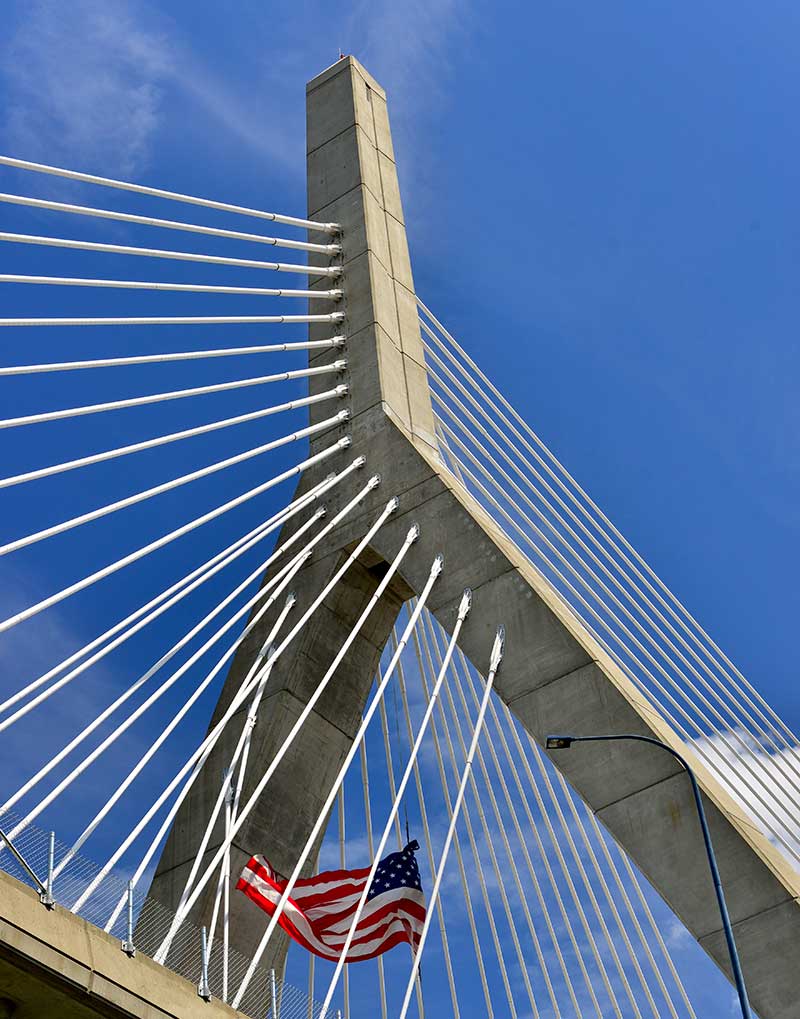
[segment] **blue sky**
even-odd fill
[[[77,1],[13,2],[6,4],[0,56],[0,149],[11,154],[300,215],[304,212],[304,82],[345,51],[356,55],[388,90],[417,291],[791,726],[800,726],[794,647],[800,479],[798,176],[798,7],[784,0],[765,5],[713,2],[597,5],[562,2],[462,4],[440,0],[330,5],[211,4]],[[75,575],[88,554],[78,542],[21,557],[9,565],[4,603],[22,606]],[[53,521],[51,492],[76,512],[97,504],[96,490],[76,482],[40,495],[14,491],[7,504],[12,536]],[[96,439],[98,424],[86,421],[53,436],[26,438],[8,452],[9,463],[49,462],[60,450]],[[63,380],[56,377],[2,390],[14,414],[63,402]],[[253,408],[256,397],[165,411],[153,432]],[[48,620],[51,646],[71,647],[90,610],[100,612],[101,597]],[[5,173],[2,188],[86,202],[90,192]],[[131,464],[126,477],[104,476],[110,491],[129,492],[148,483],[150,467]],[[59,292],[36,295],[42,314],[65,314],[82,299]],[[50,223],[3,209],[4,228],[55,233]],[[24,251],[15,271],[55,271],[56,260],[38,251]],[[150,391],[183,385],[184,373],[166,367],[157,378],[140,376]],[[91,550],[102,557],[119,536],[114,525],[99,526]],[[134,418],[102,427],[115,444],[139,433]],[[132,510],[128,531],[146,538],[160,523]],[[36,336],[37,359],[56,358],[62,339]],[[31,337],[17,331],[9,363],[29,359]],[[102,348],[106,338],[69,337],[80,357]],[[137,575],[118,596],[134,606],[148,582]],[[133,299],[101,295],[94,308],[134,308]],[[31,315],[30,295],[5,295],[7,308]],[[229,450],[223,437],[196,454],[198,464]],[[87,402],[90,383],[70,379],[70,402]],[[144,244],[144,234],[120,230],[102,239]],[[170,348],[164,334],[143,338],[137,349]],[[65,236],[95,236],[90,228],[68,223]],[[192,379],[218,379],[220,370],[199,366]],[[215,281],[195,268],[173,278]],[[104,392],[128,391],[124,382],[110,379]],[[269,462],[288,465],[297,459],[293,450]],[[242,488],[256,472],[247,468],[236,476]],[[247,373],[251,365],[235,365],[225,378]],[[166,478],[176,461],[156,460]],[[195,564],[189,552],[170,565]]]

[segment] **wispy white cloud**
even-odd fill
[[[422,224],[428,220],[427,210],[436,204],[445,172],[431,145],[420,152],[421,141],[449,111],[453,95],[454,52],[465,50],[472,35],[472,6],[452,0],[412,0],[399,4],[384,0],[362,0],[354,7],[348,26],[348,38],[352,39],[353,53],[376,77],[386,89],[407,220]]]
[[[0,72],[6,100],[0,123],[5,149],[26,158],[89,168],[112,176],[133,177],[146,171],[157,145],[160,131],[169,129],[176,115],[195,117],[216,146],[225,138],[233,151],[264,158],[277,172],[302,172],[304,142],[303,83],[334,57],[330,48],[309,44],[302,29],[308,12],[297,11],[277,30],[268,17],[253,19],[239,49],[240,64],[221,68],[211,65],[178,17],[143,0],[77,0],[67,7],[55,0],[31,0],[0,48]],[[340,30],[340,45],[363,61],[390,91],[396,141],[404,164],[414,161],[418,171],[405,184],[411,200],[420,205],[429,190],[412,154],[418,118],[440,117],[448,106],[453,47],[463,46],[469,23],[463,7],[450,0],[411,0],[401,8],[385,0],[355,3]],[[428,174],[434,172],[427,156]]]
[[[469,20],[469,7],[452,0],[407,0],[402,4],[362,0],[355,7],[350,17],[348,33],[359,47],[355,55],[372,69],[390,93],[394,106],[403,115],[411,108],[416,116],[447,103],[450,94],[447,83],[452,67],[451,54],[463,43]]]
[[[261,81],[255,91],[257,95],[265,91],[272,99],[267,112],[254,96],[254,92],[242,95],[225,80],[213,74],[186,50],[173,68],[173,81],[232,142],[249,153],[255,153],[269,160],[271,166],[282,171],[302,172],[305,149],[304,138],[304,120],[300,101],[290,106],[275,100],[286,88],[286,84],[275,81],[273,90],[264,90]],[[299,77],[294,82],[297,95],[302,95],[303,78]]]
[[[184,109],[186,101],[198,109],[216,138],[229,136],[240,149],[264,155],[281,168],[302,166],[303,116],[270,116],[270,130],[265,130],[263,109],[254,97],[265,94],[261,84],[245,93],[235,85],[235,74],[221,75],[196,54],[176,21],[136,0],[77,0],[67,7],[55,0],[33,0],[0,52],[0,75],[4,80],[6,99],[2,128],[6,149],[24,158],[96,169],[105,175],[128,177],[139,175],[148,167],[161,129],[169,126],[173,105]],[[295,91],[302,97],[302,79]]]
[[[29,158],[68,163],[78,160],[84,165],[102,167],[104,172],[132,176],[146,164],[161,112],[163,82],[170,66],[165,36],[140,24],[126,0],[75,0],[67,6],[55,0],[34,0],[2,50],[0,68],[6,84],[5,133],[10,150]]]
[[[792,857],[787,847],[800,856],[800,810],[797,805],[800,800],[800,748],[785,749],[768,752],[756,742],[750,734],[742,730],[726,734],[726,740],[717,735],[697,741],[697,747],[705,753],[730,791],[769,840],[797,867],[797,860]],[[747,747],[748,753],[741,747],[742,742]]]

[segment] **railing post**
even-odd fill
[[[132,959],[136,954],[134,945],[133,934],[133,881],[129,880],[127,888],[127,935],[126,939],[122,941],[121,950]]]
[[[207,936],[207,930],[204,925],[201,929],[201,978],[198,987],[198,995],[207,1002],[211,999],[208,981],[208,959]]]
[[[49,836],[48,859],[48,871],[44,890],[40,892],[40,902],[48,909],[54,908],[53,888],[55,853],[55,832],[51,831]]]

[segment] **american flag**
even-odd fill
[[[401,851],[393,853],[381,860],[376,870],[356,931],[345,960],[349,963],[371,959],[406,941],[416,951],[426,915],[425,901],[414,851],[420,847],[413,840]],[[335,870],[297,881],[279,919],[279,924],[291,938],[318,956],[334,961],[338,960],[371,869],[367,867],[355,870]],[[252,856],[242,873],[236,887],[272,916],[288,881],[276,872],[264,857]]]

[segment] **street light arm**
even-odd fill
[[[681,763],[690,780],[701,828],[707,856],[721,917],[733,973],[741,1008],[743,1019],[753,1019],[750,1007],[726,902],[701,795],[701,790],[691,767],[684,757],[670,745],[653,737],[637,734],[624,733],[618,734],[584,735],[551,735],[546,738],[546,749],[554,750],[567,749],[575,742],[595,742],[632,741],[645,743],[661,748]]]
[[[620,734],[596,735],[552,735],[547,737],[546,742],[547,749],[561,749],[575,742],[630,741],[644,742],[664,749],[679,761],[692,778],[693,776],[692,769],[684,757],[670,745],[653,737],[637,734],[622,733]],[[556,746],[550,746],[551,743],[560,745]]]

